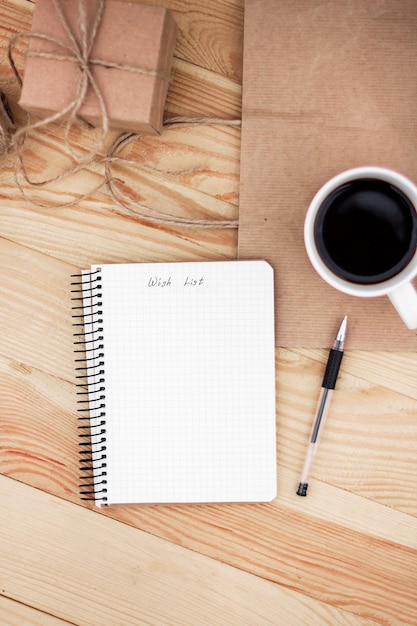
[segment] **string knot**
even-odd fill
[[[27,55],[40,58],[75,62],[80,70],[78,84],[72,101],[60,111],[35,123],[31,123],[16,133],[16,138],[23,142],[29,130],[43,127],[53,122],[59,122],[66,119],[65,136],[65,142],[67,150],[78,164],[87,163],[94,159],[102,149],[108,132],[109,123],[106,105],[101,91],[91,69],[93,61],[91,55],[104,11],[105,0],[97,0],[97,6],[91,18],[87,17],[86,0],[78,0],[78,20],[73,28],[64,11],[64,3],[60,0],[52,0],[56,13],[67,36],[67,41],[62,41],[44,33],[28,32],[20,33],[10,40],[8,48],[8,57],[10,65],[21,87],[22,80],[16,67],[12,54],[13,47],[18,39],[25,38],[32,38],[51,43],[59,52],[50,52],[29,50]],[[71,130],[76,121],[90,86],[96,97],[100,111],[100,133],[98,141],[87,154],[75,151],[69,141]],[[96,59],[95,64],[101,64]]]
[[[82,74],[88,74],[89,72],[89,62],[88,58],[86,59],[81,59],[79,63],[79,67]]]

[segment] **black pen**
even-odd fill
[[[310,470],[319,442],[319,438],[324,424],[333,391],[335,387],[338,374],[343,355],[343,351],[346,334],[347,324],[347,316],[345,316],[337,333],[333,347],[330,351],[317,407],[316,414],[311,433],[309,445],[300,481],[297,492],[298,496],[306,496],[307,493]]]

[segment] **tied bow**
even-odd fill
[[[109,120],[105,102],[100,89],[93,75],[92,68],[96,66],[119,69],[124,71],[156,77],[166,81],[170,79],[164,72],[118,63],[103,59],[96,59],[91,56],[94,44],[104,11],[105,0],[97,0],[97,5],[92,20],[88,19],[86,8],[86,0],[78,0],[78,17],[77,30],[73,29],[66,16],[63,8],[64,4],[62,0],[52,0],[56,12],[69,39],[69,45],[53,37],[42,33],[28,32],[21,33],[12,38],[8,47],[8,56],[10,65],[21,87],[22,81],[12,56],[13,47],[17,40],[23,38],[36,38],[53,44],[64,51],[64,53],[29,51],[27,55],[42,58],[67,61],[71,61],[77,64],[80,72],[76,93],[73,99],[64,109],[17,132],[15,136],[26,135],[28,130],[32,130],[63,119],[68,117],[65,132],[65,146],[78,163],[85,163],[91,161],[101,150],[108,132]],[[70,145],[69,138],[71,129],[78,117],[89,87],[93,90],[100,107],[101,127],[100,138],[92,150],[85,155],[78,154]]]

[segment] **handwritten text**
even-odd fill
[[[154,276],[156,277],[151,277],[148,282],[148,287],[168,287],[172,286],[171,277],[166,278],[160,277]]]
[[[189,286],[200,286],[202,285],[204,280],[203,277],[198,278],[192,277],[187,277],[184,283],[184,287]]]

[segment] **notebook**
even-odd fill
[[[273,270],[265,261],[243,261],[94,265],[73,282],[73,296],[80,301],[75,311],[77,363],[77,380],[80,396],[80,432],[81,498],[94,500],[97,506],[126,503],[259,502],[272,500],[276,494],[275,375]]]

